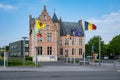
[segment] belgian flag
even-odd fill
[[[95,27],[97,26],[93,24],[85,21],[85,30],[96,30],[97,27]]]

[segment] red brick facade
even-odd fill
[[[65,40],[66,36],[60,36],[60,30],[61,26],[60,25],[60,21],[58,22],[54,22],[49,15],[46,9],[46,6],[44,6],[44,9],[41,14],[37,19],[40,21],[44,24],[46,24],[46,27],[43,29],[41,29],[39,30],[42,35],[42,37],[40,38],[36,38],[38,37],[34,36],[35,20],[35,18],[32,18],[31,14],[29,17],[30,21],[30,25],[29,42],[29,54],[34,60],[37,52],[37,55],[38,61],[57,61],[58,58],[67,56],[70,58],[76,57],[77,58],[82,58],[83,53],[84,49],[84,36],[78,37],[71,36],[71,39],[69,39],[69,44],[65,45]],[[73,44],[72,41],[75,37],[75,45],[71,45]],[[35,47],[37,47],[35,46],[39,47],[39,51],[38,49],[36,53],[36,51]],[[75,57],[74,54],[72,48],[73,50],[75,47]],[[66,51],[68,48],[68,52]],[[65,54],[67,53],[68,55]]]

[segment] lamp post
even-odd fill
[[[6,66],[6,51],[7,50],[4,49],[0,50],[0,52],[4,52],[4,69]],[[4,46],[4,48],[5,48],[5,47]]]
[[[94,60],[95,62],[94,58],[95,60],[94,51],[94,44],[92,44],[91,53],[92,51],[92,65],[94,65]]]
[[[99,67],[101,64],[101,40],[99,35]]]
[[[66,63],[68,63],[68,58],[69,60],[68,54],[69,48],[68,50],[69,46],[69,40],[70,36],[71,35],[67,34],[65,40],[66,38],[65,42],[66,40],[65,45],[66,43],[66,48],[67,48],[65,52],[66,52],[66,56],[65,54],[66,58]]]
[[[27,37],[22,37],[23,39],[23,63],[25,66],[25,39],[29,38]]]
[[[4,69],[6,66],[6,52],[4,50]]]
[[[35,59],[35,69],[37,67],[38,63],[38,61],[37,56],[39,47],[38,46],[34,47],[36,48],[36,52]]]

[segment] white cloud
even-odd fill
[[[109,23],[118,22],[119,21],[120,23],[120,12],[119,11],[117,12],[113,12],[107,15],[103,15],[102,18],[103,19],[98,19],[92,18],[89,20],[97,23]]]
[[[5,4],[0,3],[0,9],[9,10],[13,9],[15,8],[11,5]]]
[[[111,40],[112,40],[113,37],[119,34],[120,34],[120,11],[116,12],[112,12],[109,14],[101,16],[101,19],[97,19],[93,18],[89,19],[88,21],[95,24],[97,26],[97,30],[92,32],[91,30],[91,34],[88,32],[85,34],[90,36],[87,38],[90,39],[90,38],[94,36],[92,35],[101,35],[103,40],[104,40],[106,44],[107,43]]]

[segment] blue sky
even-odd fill
[[[55,8],[58,18],[62,16],[62,20],[68,22],[78,22],[78,20],[82,19],[84,23],[84,21],[88,21],[95,24],[97,26],[97,30],[93,31],[85,31],[86,35],[86,42],[95,35],[101,35],[101,36],[105,43],[107,43],[115,36],[119,34],[120,34],[120,0],[0,0],[0,47],[7,45],[12,42],[15,41],[23,39],[20,37],[27,36],[28,38],[29,30],[29,16],[31,13],[32,17],[33,17],[37,18],[40,14],[43,9],[43,6],[46,5],[48,13],[52,18],[52,16],[54,12],[54,8]]]

